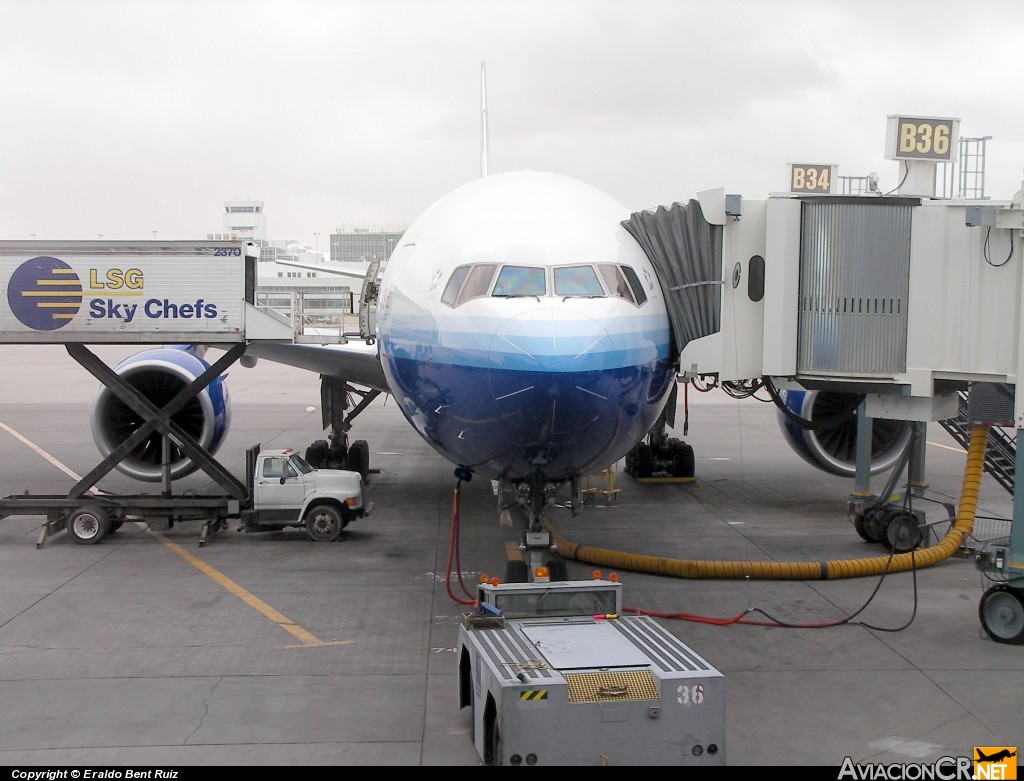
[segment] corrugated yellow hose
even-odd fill
[[[609,568],[689,579],[715,579],[746,578],[772,580],[828,580],[858,577],[926,568],[946,559],[963,546],[964,536],[972,531],[977,506],[989,430],[988,426],[975,426],[972,430],[964,473],[959,507],[955,521],[943,539],[934,546],[904,553],[860,559],[807,562],[717,561],[683,560],[620,552],[586,546],[568,541],[548,524],[548,528],[562,557]]]

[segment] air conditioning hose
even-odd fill
[[[962,547],[965,535],[972,531],[977,506],[989,430],[988,426],[974,426],[968,448],[959,506],[956,518],[944,538],[933,546],[909,552],[867,558],[813,562],[728,561],[684,560],[621,552],[581,545],[567,540],[549,524],[545,524],[562,557],[607,568],[688,579],[731,579],[746,578],[766,580],[832,580],[867,576],[925,568],[945,560]]]

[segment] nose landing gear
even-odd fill
[[[515,498],[508,504],[499,503],[499,511],[503,514],[516,505],[526,514],[526,527],[518,547],[518,557],[509,558],[506,564],[506,582],[531,582],[545,578],[551,581],[569,580],[566,562],[559,554],[544,523],[546,509],[557,501],[554,495],[567,481],[570,485],[572,497],[570,503],[574,516],[582,507],[582,478],[579,474],[566,481],[554,482],[545,480],[539,472],[529,479],[516,482],[510,487],[499,481],[499,498],[510,491]]]

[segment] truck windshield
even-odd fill
[[[293,454],[289,457],[291,462],[300,474],[307,474],[314,471],[311,465],[301,457],[296,454]]]

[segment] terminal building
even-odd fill
[[[335,262],[357,262],[364,263],[376,260],[384,260],[389,257],[405,231],[404,227],[388,226],[390,227],[339,227],[330,237],[330,261]]]
[[[354,312],[354,297],[359,293],[360,285],[351,278],[335,275],[328,270],[331,265],[341,263],[361,264],[389,257],[404,232],[404,227],[339,227],[330,236],[329,259],[316,248],[295,239],[267,239],[265,203],[259,200],[232,200],[223,202],[222,224],[217,233],[208,233],[206,239],[246,241],[259,248],[258,276],[256,293],[257,303],[287,314],[297,310],[309,324],[336,324]]]

